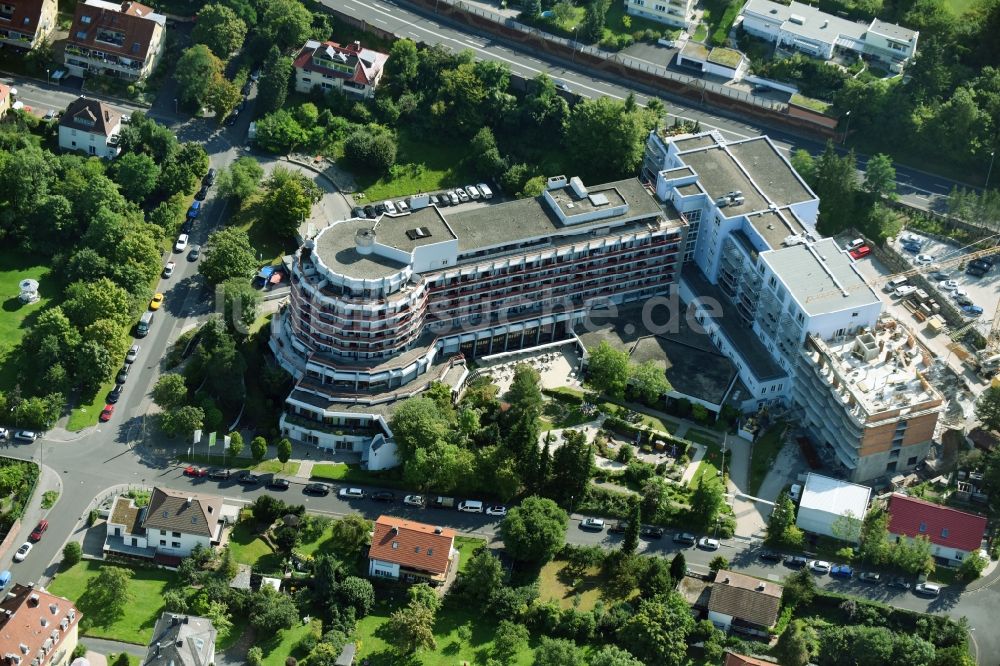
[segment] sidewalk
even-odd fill
[[[11,542],[11,546],[7,552],[0,554],[0,567],[9,570],[15,548],[27,540],[27,536],[39,522],[51,510],[41,508],[42,499],[45,492],[54,490],[62,495],[62,479],[54,469],[42,465],[37,484],[33,494],[25,509],[18,534],[18,538]]]

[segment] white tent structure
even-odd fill
[[[19,300],[23,303],[27,304],[37,302],[39,299],[38,290],[39,284],[37,280],[31,279],[24,279],[19,284],[20,293],[19,296]]]

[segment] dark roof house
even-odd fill
[[[211,621],[202,617],[167,613],[163,613],[157,621],[143,666],[208,666],[214,662],[215,644],[217,633]]]
[[[106,137],[111,137],[120,126],[122,115],[109,106],[98,100],[81,96],[72,102],[60,118],[60,126]]]
[[[154,487],[142,526],[147,529],[151,528],[168,531],[173,531],[215,538],[222,508],[222,498],[217,496],[204,495]]]
[[[158,14],[151,8],[136,2],[126,2],[115,3],[102,0],[86,0],[77,4],[68,42],[75,45],[99,50],[132,59],[141,60],[146,57],[157,36],[157,27],[162,28],[165,22],[165,16]]]
[[[769,628],[777,622],[783,589],[780,585],[728,570],[722,569],[717,572],[713,584],[708,605],[711,620],[713,615],[725,616],[756,627]]]

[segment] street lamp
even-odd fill
[[[844,134],[842,142],[842,146],[845,143],[849,133],[849,129],[850,121],[851,111],[847,111],[845,115],[846,119],[846,125]]]
[[[994,161],[995,155],[995,151],[991,151],[990,156],[991,158],[985,183],[984,190],[988,189],[989,183]]]
[[[50,81],[49,77],[50,73],[50,69],[48,68],[46,69],[47,81],[47,85],[48,85]]]
[[[178,98],[175,97],[174,99],[175,107],[175,115],[179,114],[178,113]]]

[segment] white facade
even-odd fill
[[[382,561],[374,559],[370,559],[369,570],[369,576],[374,577],[383,577],[398,580],[400,576],[400,565],[396,563]]]
[[[627,14],[659,22],[669,26],[684,29],[693,28],[693,10],[694,0],[624,0],[624,7]]]
[[[121,150],[118,144],[118,138],[120,131],[120,122],[113,127],[110,135],[88,132],[83,130],[59,125],[59,146],[62,151],[82,152],[88,155],[92,155],[107,159],[111,159],[117,156]]]
[[[871,492],[869,487],[838,480],[810,472],[807,478],[802,494],[797,515],[796,525],[804,531],[857,543],[859,539],[861,522],[866,514]]]
[[[196,535],[183,532],[162,530],[153,528],[146,528],[146,539],[149,547],[156,549],[159,554],[183,557],[187,557],[195,547],[199,545],[205,549],[211,549],[213,540],[217,540],[219,536],[218,532],[221,531],[221,526],[217,525],[215,537]]]

